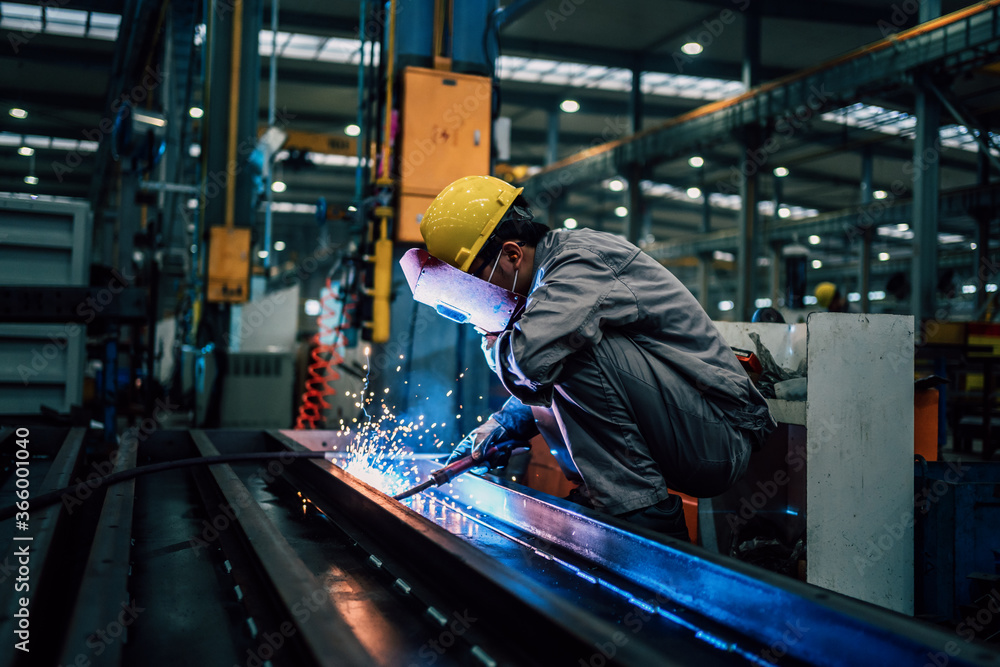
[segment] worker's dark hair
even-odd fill
[[[532,212],[526,200],[520,194],[514,201],[504,216],[480,251],[478,257],[491,264],[499,254],[504,243],[511,240],[521,241],[531,247],[535,247],[550,230],[545,224],[534,221]]]

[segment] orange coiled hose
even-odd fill
[[[325,413],[331,406],[326,397],[335,394],[335,390],[330,384],[340,378],[340,374],[334,368],[344,362],[337,349],[345,340],[342,330],[347,320],[345,311],[336,326],[332,324],[338,299],[329,278],[321,302],[321,311],[318,317],[319,332],[311,339],[311,360],[297,419],[295,425],[295,429],[313,429],[325,427]]]

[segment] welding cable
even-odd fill
[[[81,481],[76,484],[30,498],[30,511],[40,510],[55,504],[68,495],[74,499],[82,502],[94,496],[92,491],[103,486],[109,486],[136,478],[141,475],[197,465],[208,465],[284,459],[323,458],[332,452],[324,451],[247,452],[181,459],[169,461],[137,467],[113,473],[88,481]],[[16,506],[9,506],[0,509],[0,522],[13,517],[18,510]],[[80,494],[89,489],[92,493],[85,497]]]

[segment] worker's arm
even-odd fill
[[[480,458],[487,447],[487,442],[496,445],[502,445],[513,441],[526,446],[528,441],[539,433],[531,409],[512,396],[501,409],[493,414],[481,425],[471,432],[456,445],[447,461],[449,463],[470,454],[475,458]],[[500,467],[505,461],[489,461],[491,467]]]
[[[551,386],[558,377],[567,356],[596,344],[602,339],[604,327],[625,327],[639,318],[638,302],[634,294],[618,275],[629,263],[622,262],[619,271],[613,270],[600,254],[585,248],[569,248],[538,269],[542,273],[535,289],[531,292],[525,312],[513,328],[500,334],[493,348],[495,365],[502,383],[513,395],[532,405],[549,405],[551,401]]]

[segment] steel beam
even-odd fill
[[[841,664],[849,651],[876,657],[886,664],[911,664],[923,661],[952,641],[954,634],[923,625],[896,613],[802,582],[631,527],[613,517],[579,507],[518,484],[468,475],[461,484],[452,485],[452,497],[461,505],[471,505],[509,525],[535,536],[534,544],[549,545],[586,559],[591,565],[586,572],[596,579],[608,570],[657,594],[660,607],[668,601],[720,623],[763,645],[774,645],[788,629],[782,621],[799,618],[803,626],[811,628],[808,640],[783,643],[790,657],[808,664]],[[740,641],[727,645],[726,652],[747,658]],[[983,654],[982,660],[992,662],[994,657]],[[961,659],[978,660],[964,654]]]
[[[912,200],[893,199],[875,201],[867,207],[858,207],[803,220],[789,222],[772,226],[766,236],[766,241],[790,241],[796,236],[803,237],[813,234],[842,235],[848,242],[859,237],[867,226],[895,225],[901,223],[911,224],[914,213]],[[738,230],[729,229],[670,242],[655,244],[646,248],[646,252],[655,258],[662,260],[696,256],[702,252],[717,250],[732,250],[738,247]],[[941,196],[939,216],[942,220],[969,216],[969,211],[981,207],[1000,208],[1000,188],[981,189],[975,188],[966,190],[954,191]]]
[[[633,51],[519,38],[502,38],[504,54],[536,58],[551,58],[556,60],[630,69],[638,64],[644,71],[678,74],[678,65],[673,56]],[[741,70],[740,64],[698,56],[685,64],[683,74],[732,80],[740,80]],[[789,75],[792,71],[784,68],[764,68],[761,74],[768,79]]]
[[[434,581],[452,591],[475,591],[475,599],[489,603],[472,606],[472,611],[484,625],[530,646],[533,659],[545,664],[573,664],[594,654],[594,642],[612,637],[619,628],[586,608],[572,604],[553,591],[539,585],[524,572],[484,552],[357,479],[330,463],[310,460],[306,465],[293,465],[286,473],[303,495],[335,519],[338,525],[363,546],[377,547],[388,556],[405,561],[406,566],[426,580]],[[679,658],[658,653],[639,635],[631,641],[618,645],[615,661],[624,664],[679,664]],[[288,450],[299,451],[306,448],[283,433],[272,430],[269,434]]]
[[[639,160],[650,164],[674,157],[699,146],[724,139],[746,125],[793,115],[796,110],[808,109],[812,117],[898,83],[910,71],[926,65],[943,65],[956,74],[991,58],[1000,50],[1000,0],[987,0],[912,29],[897,34],[822,65],[765,85],[735,98],[707,105],[636,136],[627,137],[569,157],[543,170],[524,183],[529,197],[558,183],[564,186],[609,178],[623,166]]]
[[[262,571],[271,585],[283,618],[295,620],[295,634],[309,650],[318,664],[326,666],[349,665],[361,667],[374,662],[344,618],[338,613],[326,595],[318,611],[301,619],[298,611],[305,600],[312,600],[317,591],[326,592],[326,585],[315,577],[281,533],[269,519],[259,504],[253,501],[251,493],[229,465],[210,466],[211,477],[228,506],[235,515],[234,521],[250,545]],[[219,456],[219,451],[204,431],[194,430],[190,434],[200,456]],[[276,453],[275,460],[281,461],[280,455]]]
[[[128,580],[131,569],[131,546],[135,480],[131,479],[107,488],[81,584],[65,635],[65,642],[62,648],[60,664],[74,664],[80,655],[88,656],[95,643],[95,633],[108,626],[109,619],[115,619],[123,626],[122,632],[135,620],[137,613],[134,608],[137,603],[128,590]],[[139,441],[134,440],[118,448],[113,472],[118,473],[135,468]],[[121,665],[122,642],[115,641],[104,646],[105,650],[94,660],[101,665]]]

